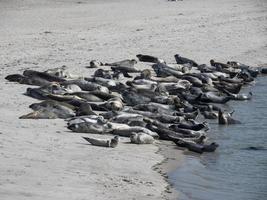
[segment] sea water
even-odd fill
[[[216,141],[220,146],[214,153],[205,153],[201,155],[185,153],[186,158],[183,164],[176,170],[169,174],[170,181],[179,192],[179,200],[187,200],[191,199],[196,200],[262,200],[267,199],[267,77],[259,77],[253,84],[244,88],[241,93],[253,92],[253,96],[252,100],[246,101],[230,101],[227,106],[229,110],[235,110],[233,117],[241,121],[243,124],[235,125],[218,125],[217,121],[210,121],[210,130],[208,134],[212,141]],[[261,150],[248,150],[247,147],[261,147]]]

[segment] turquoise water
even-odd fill
[[[169,174],[170,181],[180,193],[179,200],[187,200],[191,199],[196,200],[263,200],[267,199],[267,113],[267,77],[260,77],[250,86],[242,90],[242,92],[253,91],[253,100],[239,102],[237,101],[228,103],[228,107],[235,110],[234,117],[243,123],[239,125],[219,126],[216,121],[210,121],[210,131],[208,135],[211,139],[217,142],[220,146],[215,153],[208,153],[200,155],[187,153],[185,161],[177,170]],[[263,147],[266,149],[260,150],[245,150],[249,146]]]

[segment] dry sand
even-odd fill
[[[266,0],[187,0],[175,2],[169,2],[165,0],[76,0],[0,0],[0,90],[1,94],[0,105],[0,154],[0,200],[35,199],[102,199],[171,199],[176,197],[166,195],[164,191],[167,184],[163,177],[153,169],[154,165],[162,161],[164,157],[157,153],[158,147],[154,145],[139,146],[126,144],[126,139],[115,149],[98,148],[89,145],[81,138],[82,134],[67,132],[65,121],[61,120],[19,120],[18,117],[29,112],[28,105],[37,101],[22,95],[28,87],[4,81],[5,76],[12,73],[21,73],[26,69],[42,70],[67,65],[72,72],[89,76],[90,72],[85,68],[93,58],[106,62],[110,62],[133,57],[139,53],[155,55],[174,63],[173,55],[177,53],[194,59],[200,63],[207,63],[211,57],[221,61],[234,60],[257,66],[267,63],[267,5]],[[182,155],[177,150],[177,159]],[[176,157],[174,151],[172,157]]]

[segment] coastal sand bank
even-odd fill
[[[221,61],[234,60],[257,66],[263,64],[266,60],[267,41],[266,36],[267,25],[266,20],[266,1],[262,0],[255,1],[245,0],[187,0],[175,2],[170,2],[163,0],[136,0],[88,1],[58,0],[54,1],[30,0],[21,1],[17,0],[2,0],[0,4],[0,47],[1,51],[0,68],[0,90],[1,94],[0,107],[1,114],[0,119],[1,132],[0,137],[0,199],[149,199],[176,198],[172,196],[166,196],[165,190],[168,185],[162,176],[152,169],[158,163],[165,159],[162,155],[156,153],[159,147],[151,145],[142,146],[126,144],[126,139],[115,149],[98,148],[88,145],[82,138],[83,134],[71,133],[66,128],[66,123],[62,120],[19,120],[18,117],[29,112],[28,105],[37,101],[23,95],[27,86],[9,83],[4,80],[5,76],[12,73],[21,73],[26,69],[44,70],[65,65],[74,73],[88,76],[92,73],[86,67],[92,59],[98,59],[104,62],[110,62],[135,57],[137,53],[156,55],[170,62],[174,62],[173,55],[177,53],[194,59],[200,63],[208,63],[209,59],[214,58]],[[177,150],[177,158],[182,153]]]

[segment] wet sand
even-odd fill
[[[200,63],[208,63],[209,59],[214,58],[221,61],[234,60],[253,65],[258,66],[266,62],[267,41],[266,36],[267,25],[266,20],[266,1],[234,0],[187,0],[175,2],[170,2],[163,0],[136,0],[88,1],[58,0],[54,1],[28,0],[23,1],[15,0],[2,0],[0,4],[0,47],[1,51],[0,68],[0,89],[1,93],[0,108],[0,124],[1,128],[0,141],[1,156],[0,161],[0,199],[139,199],[176,199],[174,195],[168,196],[166,179],[153,169],[157,163],[164,161],[164,157],[158,153],[159,147],[152,145],[140,146],[127,144],[126,138],[121,145],[115,149],[98,148],[88,145],[82,138],[83,134],[72,133],[67,130],[64,120],[19,120],[18,117],[29,112],[28,105],[38,101],[23,95],[27,87],[12,83],[8,83],[3,79],[7,75],[13,73],[21,73],[26,69],[43,70],[67,65],[72,73],[88,76],[93,72],[85,68],[92,59],[98,59],[104,62],[110,62],[135,57],[137,53],[156,55],[170,62],[174,62],[173,55],[177,53],[194,59]],[[174,156],[180,158],[181,152],[176,150]],[[163,165],[162,173],[171,169]]]

